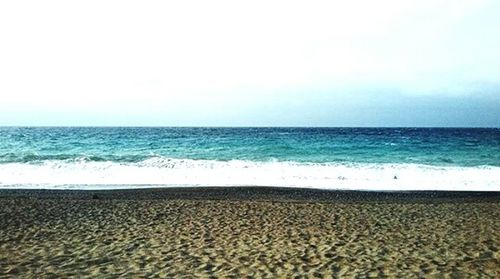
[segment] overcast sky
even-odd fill
[[[350,1],[87,1],[15,1],[0,1],[0,125],[136,125],[185,126],[500,126],[500,0]]]

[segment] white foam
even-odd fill
[[[0,165],[0,188],[82,189],[104,189],[183,186],[275,186],[332,189],[372,190],[449,190],[472,191],[500,191],[500,167],[489,166],[469,167],[434,166],[413,164],[380,164],[330,163],[266,162],[174,159],[156,157],[137,163],[95,162],[84,160],[60,161],[46,161],[36,164],[10,163]]]

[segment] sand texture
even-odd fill
[[[500,278],[500,200],[497,195],[490,199],[421,198],[400,200],[391,198],[346,200],[342,198],[321,201],[267,199],[236,198],[227,197],[209,200],[179,197],[149,199],[147,195],[121,194],[120,199],[110,196],[46,195],[40,198],[36,192],[30,194],[6,195],[0,191],[0,277],[13,278],[55,278],[68,277],[113,278],[119,276],[133,278],[175,277],[182,278],[203,277],[235,278],[258,277],[273,278],[277,277],[342,278],[346,277],[367,278]]]

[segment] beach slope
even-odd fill
[[[393,277],[406,278],[442,275],[467,278],[480,276],[494,278],[500,275],[500,192],[381,192],[335,191],[259,187],[215,187],[130,190],[84,191],[0,190],[0,277],[92,277],[109,275],[158,277],[206,277],[211,276],[240,278],[245,276],[290,277],[297,275],[309,275],[319,277],[342,277],[356,274],[365,277]]]

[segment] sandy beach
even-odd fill
[[[406,278],[428,277],[459,278],[497,278],[500,274],[500,192],[396,192],[325,191],[259,187],[225,188],[146,189],[141,190],[83,191],[0,190],[0,277],[12,278],[107,277],[219,277],[223,278],[307,276],[321,278],[337,278],[357,275],[361,278],[389,277]]]

